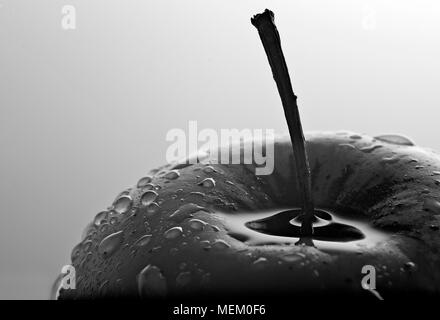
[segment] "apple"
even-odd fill
[[[271,176],[255,176],[252,165],[195,164],[176,170],[170,164],[149,177],[142,178],[137,185],[119,195],[109,210],[99,213],[88,229],[83,240],[72,252],[72,264],[77,270],[77,290],[61,290],[61,298],[85,298],[119,296],[173,296],[193,294],[262,294],[288,292],[292,294],[307,291],[339,290],[360,293],[364,291],[360,286],[361,270],[364,265],[374,265],[377,270],[377,286],[381,292],[413,292],[417,290],[433,292],[440,290],[439,249],[440,202],[439,197],[440,158],[437,153],[412,145],[405,139],[393,136],[375,138],[348,132],[318,132],[307,134],[307,149],[311,165],[313,190],[316,206],[330,212],[332,219],[357,228],[363,233],[364,239],[345,242],[337,232],[316,243],[316,247],[293,245],[300,237],[276,235],[284,228],[267,229],[264,233],[247,227],[243,224],[301,206],[301,198],[292,161],[293,154],[290,139],[279,137],[275,144],[275,170]]]
[[[162,297],[264,296],[277,295],[299,296],[307,293],[361,295],[391,296],[404,293],[440,293],[440,230],[440,155],[434,151],[416,146],[406,137],[390,134],[373,137],[352,132],[309,132],[304,138],[294,95],[271,12],[266,12],[253,18],[265,47],[283,103],[290,135],[277,137],[274,146],[274,172],[270,175],[256,176],[256,164],[219,164],[208,156],[203,163],[168,164],[139,179],[135,186],[120,193],[107,210],[100,212],[86,229],[82,241],[72,250],[71,261],[76,271],[76,290],[57,289],[60,299],[119,297],[157,298]],[[376,290],[364,290],[361,283],[365,266],[372,266],[376,273]]]

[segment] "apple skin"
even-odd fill
[[[147,298],[162,297],[244,295],[265,296],[275,294],[301,295],[306,292],[332,295],[336,292],[371,295],[359,285],[362,278],[361,270],[364,265],[374,265],[377,271],[377,288],[384,295],[420,292],[438,294],[440,290],[440,234],[437,227],[440,222],[439,186],[435,176],[440,169],[440,156],[436,152],[415,146],[404,139],[386,137],[382,140],[349,132],[312,132],[306,134],[306,144],[312,175],[313,192],[316,208],[329,208],[337,212],[346,210],[367,218],[369,225],[389,233],[389,239],[364,250],[328,252],[317,247],[286,245],[253,246],[228,235],[224,221],[214,213],[221,212],[232,215],[242,212],[257,212],[270,209],[298,207],[300,203],[290,138],[277,136],[275,146],[275,168],[272,175],[256,176],[254,164],[208,165],[200,163],[188,166],[178,166],[179,177],[167,174],[176,165],[167,165],[151,172],[151,184],[161,187],[155,202],[160,203],[158,211],[152,214],[140,202],[146,188],[134,187],[128,191],[133,202],[130,210],[121,214],[112,214],[113,223],[91,224],[86,229],[83,241],[72,251],[72,265],[76,268],[77,290],[59,290],[59,299],[78,299],[120,297]],[[118,242],[113,244],[111,255],[102,254],[103,239],[118,232]],[[199,219],[206,223],[202,230],[193,230],[191,219]],[[199,183],[207,177],[215,180],[215,187],[207,187]],[[147,244],[139,246],[139,238],[149,234]],[[182,228],[182,233],[177,229],[165,236],[166,231],[174,227]],[[170,216],[185,204],[184,211]],[[298,258],[285,260],[295,254]]]

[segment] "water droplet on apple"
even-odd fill
[[[204,229],[204,227],[207,223],[199,219],[191,219],[189,222],[189,227],[194,230],[200,231]]]
[[[82,233],[81,238],[82,241],[96,234],[96,227],[94,223],[92,222],[85,227]],[[102,221],[101,224],[104,224],[105,222],[106,221]]]
[[[95,216],[94,221],[93,223],[97,226],[102,225],[100,224],[106,222],[108,215],[108,211],[102,211]]]
[[[203,180],[199,183],[199,185],[203,185],[202,186],[207,188],[211,188],[215,187],[215,180],[212,178],[207,178]]]
[[[176,285],[180,287],[183,287],[189,284],[191,280],[191,273],[189,272],[181,272],[176,278]]]
[[[185,204],[180,207],[170,215],[170,219],[180,222],[186,218],[190,217],[190,215],[196,212],[200,211],[204,211],[208,212],[209,211],[205,208],[196,204],[192,203],[188,203],[186,204]]]
[[[190,196],[197,196],[202,198],[206,196],[205,193],[201,192],[190,192]]]
[[[217,249],[223,249],[230,248],[230,244],[229,244],[225,241],[221,239],[218,239],[217,241],[216,239],[212,245],[212,248]]]
[[[405,269],[403,270],[409,271],[414,270],[416,268],[416,264],[414,262],[408,261],[410,262],[406,262],[403,267]]]
[[[101,233],[105,233],[109,228],[109,224],[107,223],[102,223],[99,228],[99,230]]]
[[[78,259],[81,254],[82,247],[82,243],[78,243],[73,249],[71,253],[71,261],[74,262]]]
[[[130,210],[132,205],[132,200],[130,196],[126,195],[119,197],[115,202],[113,206],[114,206],[113,210],[119,214],[123,214]]]
[[[369,146],[361,148],[360,151],[367,153],[370,153],[377,149],[383,147],[380,145],[371,145],[373,146]]]
[[[143,247],[150,243],[152,236],[151,234],[147,234],[140,237],[134,244],[139,247]]]
[[[141,297],[162,297],[166,296],[167,292],[167,285],[166,280],[160,269],[156,266],[148,265],[138,274],[137,279],[138,292]]]
[[[173,239],[177,238],[181,236],[183,232],[183,229],[180,227],[175,227],[171,228],[166,231],[165,230],[164,237],[167,239]]]
[[[141,202],[143,206],[147,206],[151,204],[151,203],[155,201],[158,196],[158,193],[154,191],[150,190],[143,193],[143,195],[141,197]]]
[[[375,139],[386,142],[392,144],[410,146],[414,146],[414,143],[408,138],[404,136],[395,134],[388,134],[384,135],[381,135],[374,137]]]
[[[168,172],[167,172],[164,177],[169,180],[173,180],[178,178],[180,175],[179,171],[177,170],[172,170]]]
[[[257,259],[251,264],[258,266],[262,266],[266,264],[267,260],[267,258],[263,257],[261,257]]]
[[[147,176],[142,178],[138,181],[137,186],[139,188],[143,188],[150,184],[150,183],[152,180],[153,179],[149,176]]]
[[[162,246],[156,246],[151,249],[149,250],[153,253],[154,252],[157,252],[161,250],[162,248]]]
[[[156,190],[155,186],[153,186],[155,185],[151,183],[147,183],[144,187],[141,188],[144,190]]]
[[[151,203],[147,206],[147,213],[151,215],[151,214],[155,214],[160,208],[160,207],[157,203],[153,202]]]
[[[349,148],[354,150],[357,148],[353,145],[348,143],[343,143],[345,144],[339,144],[340,147],[344,147]]]
[[[199,242],[202,247],[204,250],[208,250],[211,249],[211,245],[209,240],[203,240]]]
[[[440,202],[439,202],[436,200],[431,198],[424,200],[423,208],[426,210],[430,211],[434,213],[440,213]]]
[[[109,257],[117,251],[121,245],[123,241],[123,233],[124,232],[121,231],[114,233],[104,238],[99,245],[98,250],[98,251],[103,257],[107,258]]]
[[[114,202],[116,202],[119,198],[123,196],[128,195],[130,194],[131,188],[129,188],[119,193],[117,197],[115,198]]]
[[[83,244],[83,248],[84,252],[89,252],[89,250],[90,250],[93,243],[91,240],[87,240],[89,241],[85,241]]]
[[[397,156],[392,156],[390,157],[386,157],[382,158],[382,162],[388,164],[392,164],[397,162],[401,159]]]
[[[112,225],[116,225],[119,221],[120,220],[116,217],[111,217],[109,221],[110,224]]]
[[[293,254],[286,254],[281,258],[287,262],[291,263],[299,261],[303,259],[305,257],[299,254],[295,253]]]
[[[203,168],[203,172],[207,173],[211,173],[217,171],[213,168],[215,167],[209,166],[207,166]]]

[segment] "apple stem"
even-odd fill
[[[300,119],[297,103],[297,97],[293,91],[287,66],[281,46],[280,37],[274,21],[274,15],[272,11],[266,9],[263,13],[255,15],[250,21],[257,29],[265,50],[282,102],[283,107],[289,130],[296,167],[296,171],[299,187],[302,192],[302,208],[304,217],[301,227],[301,235],[304,237],[310,237],[313,233],[314,205],[311,186],[311,174],[305,146],[305,140]]]

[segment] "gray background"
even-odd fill
[[[361,1],[355,0],[233,1],[59,0],[0,0],[0,193],[1,197],[0,232],[0,298],[47,298],[51,283],[63,265],[69,262],[70,250],[80,239],[81,230],[97,212],[108,206],[119,191],[135,182],[151,168],[165,162],[166,132],[172,128],[187,128],[187,120],[199,120],[199,128],[274,128],[278,133],[286,130],[282,109],[258,35],[249,22],[249,17],[267,7],[274,10],[300,106],[304,129],[309,130],[347,129],[372,134],[395,132],[405,133],[421,145],[440,150],[440,141],[436,135],[439,121],[440,4],[436,1]],[[75,5],[77,12],[77,30],[64,31],[61,27],[61,7],[67,4]]]

